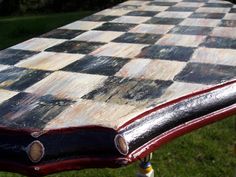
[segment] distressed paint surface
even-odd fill
[[[191,59],[191,61],[203,63],[221,64],[223,65],[236,66],[235,55],[236,57],[236,51],[231,49],[207,48],[202,47],[204,48],[198,48],[193,55]]]
[[[79,35],[83,33],[85,31],[79,30],[73,30],[61,29],[58,29],[54,30],[43,35],[40,37],[49,38],[64,39],[70,39],[74,38]]]
[[[36,54],[38,54],[38,52],[30,51],[19,50],[13,49],[6,49],[0,52],[0,64],[13,65],[20,61],[24,59],[26,59]]]
[[[107,77],[103,76],[74,73],[59,71],[57,71],[46,78],[37,83],[31,87],[30,87],[25,91],[28,92],[33,93],[41,95],[53,95],[59,98],[63,98],[67,99],[76,100],[80,98],[84,95],[95,89],[101,85],[105,81]]]
[[[44,70],[53,71],[58,70],[78,60],[83,57],[83,55],[77,54],[56,53],[53,52],[43,52],[39,54],[22,61],[17,64],[16,66],[26,68],[36,69],[40,70]]]
[[[161,25],[145,24],[141,24],[137,26],[131,30],[130,31],[130,32],[137,33],[142,33],[157,34],[164,34],[168,32],[168,31],[174,27],[173,25]]]
[[[120,58],[133,58],[137,55],[138,55],[141,50],[142,49],[147,45],[140,44],[136,44],[118,43],[109,43],[91,53],[92,55],[101,56],[122,57]]]
[[[45,51],[58,52],[71,53],[78,54],[76,53],[83,54],[88,54],[93,51],[105,44],[104,43],[94,42],[89,42],[71,41],[67,41],[65,42],[50,48]]]
[[[1,103],[9,99],[17,94],[19,92],[12,91],[1,89],[0,90],[0,95],[1,95],[0,99],[0,103]]]
[[[103,86],[97,89],[82,97],[84,99],[91,99],[104,102],[120,104],[127,104],[134,105],[139,106],[137,105],[142,105],[153,99],[160,97],[167,87],[173,83],[171,81],[149,80],[124,79],[123,78],[115,77],[110,77],[105,81]]]
[[[150,17],[142,17],[128,16],[124,16],[120,17],[111,21],[111,22],[120,23],[127,23],[136,24],[140,24],[150,19]]]
[[[51,73],[49,72],[44,71],[27,69],[15,67],[10,67],[6,69],[1,71],[0,72],[0,88],[8,89],[12,90],[16,90],[22,91],[30,86],[46,77]]]
[[[63,70],[68,71],[86,73],[91,74],[95,74],[111,76],[115,74],[117,72],[128,62],[129,62],[129,59],[124,59],[112,57],[100,56],[87,56],[77,61],[64,68]]]
[[[135,1],[131,0],[81,19],[57,29],[7,49],[0,51],[0,115],[5,118],[0,120],[0,125],[19,128],[26,127],[38,128],[43,130],[91,125],[98,125],[117,129],[131,119],[149,109],[193,92],[214,86],[236,78],[236,32],[236,6],[224,1],[208,0],[159,0]]]
[[[123,32],[127,31],[136,26],[135,24],[119,23],[104,23],[103,25],[95,29],[95,30],[108,31],[119,31]]]
[[[77,21],[75,22],[70,24],[63,27],[61,27],[61,29],[76,30],[90,30],[97,27],[97,26],[101,26],[99,25],[103,24],[103,22],[99,22],[83,21]]]
[[[193,18],[190,18],[186,19],[182,22],[179,24],[185,26],[187,25],[192,26],[199,26],[212,27],[216,27],[220,22],[220,20],[216,19],[206,19],[198,18],[200,19],[196,18],[192,19]]]
[[[133,60],[124,66],[116,75],[121,77],[128,78],[148,79],[153,80],[173,80],[174,76],[178,74],[185,67],[186,63],[184,62],[180,62],[174,61],[176,62],[164,60],[160,60],[140,59],[135,59],[137,60]]]
[[[172,25],[176,25],[183,21],[185,19],[179,18],[164,18],[158,17],[154,17],[152,18],[145,23],[152,24],[157,24]]]
[[[214,28],[214,30],[213,30],[211,35],[213,36],[222,37],[231,38],[235,39],[236,37],[235,29],[236,29],[235,27],[216,27],[218,28]]]
[[[167,34],[164,36],[159,40],[158,40],[156,44],[160,45],[173,46],[181,46],[198,47],[198,45],[202,43],[205,40],[206,36],[202,35],[189,35],[173,34]]]
[[[137,57],[142,58],[160,59],[167,60],[187,61],[189,60],[194,51],[194,48],[188,47],[170,46],[166,46],[155,45],[151,46],[145,47]]]
[[[79,100],[76,104],[72,105],[69,109],[67,109],[50,122],[48,124],[45,128],[47,129],[56,128],[62,128],[76,126],[98,125],[103,126],[109,127],[113,127],[117,125],[116,124],[115,122],[119,122],[122,117],[127,115],[131,113],[136,109],[134,106],[124,105],[113,104],[101,102],[96,102],[89,100]]]
[[[19,44],[12,47],[10,48],[13,49],[25,50],[34,51],[42,51],[53,46],[61,43],[65,41],[66,40],[61,39],[57,39],[41,38],[34,38]]]
[[[121,32],[117,32],[103,31],[98,31],[92,30],[94,31],[90,31],[83,33],[85,34],[80,35],[72,40],[76,40],[81,41],[94,42],[109,42],[123,34],[125,33]]]
[[[38,97],[38,96],[31,94],[22,92],[11,98],[0,105],[0,109],[2,110],[0,113],[1,121],[0,119],[0,124],[5,125],[12,128],[19,128],[19,124],[21,128],[32,128],[30,127],[39,128],[43,128],[47,123],[49,121],[52,119],[61,112],[73,102],[66,100],[62,100],[56,99],[51,96]]]
[[[113,42],[128,43],[134,43],[153,44],[157,41],[162,37],[161,35],[153,34],[137,33],[125,33],[125,34],[113,40]]]

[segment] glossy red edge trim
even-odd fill
[[[130,120],[125,123],[118,128],[117,131],[119,131],[135,121],[144,117],[145,116],[165,107],[167,107],[174,104],[186,99],[192,98],[192,97],[200,95],[211,91],[216,90],[220,88],[222,88],[229,85],[236,83],[236,80],[234,80],[221,84],[205,89],[191,93],[173,100],[167,102],[163,104],[157,106],[149,110],[142,113]]]
[[[126,158],[116,157],[105,157],[107,158],[99,157],[78,157],[78,159],[71,159],[65,160],[58,162],[53,162],[46,164],[32,166],[28,166],[10,162],[0,161],[0,169],[5,171],[18,173],[32,177],[34,176],[37,177],[48,175],[59,172],[65,171],[76,170],[80,170],[86,168],[116,168],[127,165],[128,163],[127,159]]]
[[[145,157],[157,149],[161,146],[168,143],[169,142],[174,139],[190,132],[194,130],[198,129],[202,127],[224,119],[235,114],[236,114],[236,104],[234,104],[230,106],[214,112],[185,123],[185,124],[180,125],[164,133],[148,142],[134,151],[130,153],[127,157],[129,162],[129,164],[140,159]]]

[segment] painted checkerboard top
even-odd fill
[[[236,78],[236,6],[226,1],[208,0],[142,0],[138,1],[128,1],[85,18],[4,50],[0,52],[0,123],[2,127],[19,128],[50,129],[95,125],[109,127],[116,129],[137,115],[151,108],[192,92],[210,87]]]

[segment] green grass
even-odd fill
[[[83,12],[63,13],[59,14],[43,15],[37,15],[18,17],[0,17],[0,50],[6,48],[23,41],[42,34],[56,28],[74,21],[93,13],[92,11],[81,11]]]
[[[213,124],[194,132],[179,138],[164,146],[159,149],[154,153],[153,166],[156,172],[156,177],[235,177],[236,158],[234,152],[234,142],[236,142],[235,121],[236,116],[234,116],[217,123]],[[50,30],[83,17],[92,13],[93,12],[80,12],[78,13],[71,13],[55,14],[44,16],[34,16],[16,17],[0,18],[0,49],[2,49],[35,36],[42,34]],[[133,177],[137,169],[137,164],[134,164],[127,167],[116,169],[89,169],[78,171],[59,173],[49,177]],[[1,172],[0,177],[20,177],[20,175],[9,173]]]

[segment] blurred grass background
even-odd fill
[[[154,153],[154,158],[152,161],[156,173],[156,177],[235,177],[236,173],[236,159],[234,151],[234,144],[236,141],[235,122],[236,116],[229,117],[223,121],[213,124],[177,139],[162,147]],[[8,16],[0,17],[0,50],[30,38],[40,35],[53,29],[79,19],[94,12],[95,11],[79,11],[81,12],[63,13],[40,15]],[[78,171],[59,173],[49,177],[134,177],[137,169],[137,164],[134,164],[127,167],[116,169],[89,169]],[[1,172],[0,177],[21,177],[21,175],[10,173]]]

